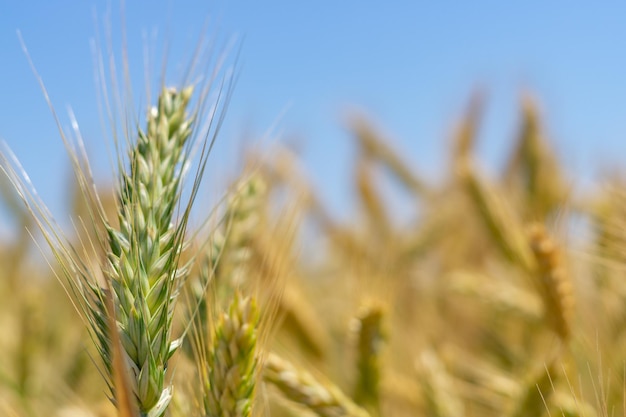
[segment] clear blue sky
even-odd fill
[[[245,133],[261,136],[278,121],[277,133],[303,139],[303,155],[310,175],[329,203],[338,211],[345,207],[351,163],[352,142],[341,121],[347,108],[365,110],[419,170],[435,176],[445,162],[444,150],[454,122],[459,117],[474,86],[480,84],[488,90],[488,109],[481,133],[480,154],[495,168],[516,130],[519,93],[527,88],[539,98],[550,134],[571,174],[589,176],[611,165],[619,166],[626,152],[626,3],[617,1],[597,3],[550,1],[503,2],[499,1],[445,2],[374,2],[352,1],[128,1],[126,5],[126,25],[133,72],[142,75],[142,33],[157,31],[157,46],[166,39],[176,53],[171,53],[170,73],[176,76],[208,19],[210,34],[216,30],[224,39],[235,36],[242,40],[239,65],[239,79],[228,113],[227,124],[213,159],[217,170],[230,164],[232,155]],[[62,201],[68,197],[64,188],[70,171],[56,127],[15,33],[19,29],[65,126],[69,126],[66,108],[72,106],[94,158],[101,167],[108,166],[98,114],[89,40],[95,37],[94,12],[102,27],[106,9],[105,1],[0,1],[0,138],[8,143],[22,161],[45,201],[62,217]],[[120,34],[119,4],[111,3],[113,34]]]

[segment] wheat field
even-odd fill
[[[60,134],[70,156],[74,177],[71,206],[74,229],[61,228],[38,196],[10,149],[2,152],[2,198],[21,233],[0,245],[0,415],[13,417],[310,416],[332,417],[461,416],[626,416],[626,326],[626,283],[622,275],[626,262],[626,190],[622,177],[607,179],[604,187],[575,194],[577,178],[568,173],[546,132],[536,99],[526,94],[519,100],[520,123],[508,149],[502,171],[488,176],[476,152],[477,130],[485,102],[478,93],[470,99],[449,146],[445,178],[435,180],[421,175],[365,116],[349,121],[354,151],[352,179],[355,201],[350,221],[340,221],[323,203],[322,195],[310,185],[299,155],[285,147],[246,150],[238,176],[223,186],[223,197],[212,207],[198,207],[213,140],[221,141],[219,126],[232,85],[217,72],[206,83],[163,86],[145,109],[112,109],[122,115],[147,114],[142,123],[122,123],[121,135],[112,138],[117,160],[114,185],[96,183],[78,131]],[[380,184],[390,184],[410,205],[410,216],[402,215]],[[207,130],[201,124],[208,119],[214,121]],[[194,209],[207,214],[197,220]]]

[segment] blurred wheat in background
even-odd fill
[[[285,147],[268,150],[246,149],[239,175],[224,187],[224,197],[213,207],[200,207],[200,221],[190,221],[208,161],[212,139],[221,140],[218,127],[231,86],[228,77],[215,76],[201,86],[187,80],[175,87],[163,86],[143,110],[120,107],[123,136],[116,137],[116,186],[96,185],[77,129],[71,136],[61,132],[74,170],[73,232],[59,228],[9,149],[2,154],[2,199],[22,232],[0,248],[0,415],[20,417],[45,416],[69,417],[252,416],[390,417],[401,416],[626,416],[625,362],[626,284],[623,278],[626,243],[626,187],[619,177],[607,187],[575,195],[572,190],[577,178],[568,176],[545,130],[536,100],[527,94],[519,101],[520,125],[511,141],[502,171],[489,177],[475,152],[485,99],[480,93],[472,96],[448,149],[449,163],[443,181],[420,176],[414,165],[381,136],[368,117],[353,117],[348,125],[354,141],[353,188],[357,203],[349,221],[339,221],[307,179],[296,153]],[[26,261],[35,241],[49,244],[49,265]],[[390,185],[410,203],[411,214],[402,216],[381,185]],[[132,117],[136,111],[148,114],[140,123]],[[208,132],[198,125],[213,120]]]

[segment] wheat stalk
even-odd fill
[[[529,235],[530,246],[536,259],[537,269],[535,275],[538,289],[544,302],[548,322],[562,340],[567,341],[571,335],[574,300],[572,284],[562,262],[560,249],[553,239],[548,235],[543,225],[539,223],[535,223],[530,226]]]
[[[118,398],[129,396],[137,405],[142,416],[157,417],[163,414],[171,398],[171,387],[166,384],[167,363],[179,342],[171,339],[172,318],[178,291],[187,270],[178,264],[191,203],[199,185],[198,175],[190,198],[177,222],[175,218],[180,199],[183,166],[189,158],[192,125],[195,115],[187,115],[187,109],[193,88],[180,90],[164,89],[155,108],[148,115],[146,132],[139,130],[136,144],[130,148],[130,170],[122,174],[118,193],[118,230],[107,218],[95,190],[93,178],[79,136],[75,145],[63,135],[81,191],[89,204],[89,219],[96,230],[101,226],[107,233],[96,233],[96,241],[81,242],[77,248],[62,233],[44,204],[40,201],[16,159],[8,153],[2,155],[2,167],[31,212],[59,264],[68,292],[87,324],[104,366],[103,372],[118,407],[123,407]],[[122,366],[115,365],[116,348],[112,343],[118,336],[122,349]],[[120,373],[128,374],[130,391],[118,384]],[[103,250],[107,255],[104,264],[93,265],[93,258]],[[198,173],[201,175],[207,154],[203,152]]]

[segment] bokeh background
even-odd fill
[[[95,217],[75,184],[55,119],[29,63],[29,56],[45,84],[61,130],[70,130],[74,113],[97,177],[100,202],[113,220],[116,200],[111,186],[114,148],[108,123],[101,123],[96,61],[116,62],[118,76],[127,61],[133,93],[127,113],[131,139],[157,94],[161,75],[166,84],[181,85],[199,39],[211,42],[236,81],[198,201],[181,258],[190,269],[183,289],[165,300],[180,300],[171,334],[187,334],[173,371],[174,398],[168,416],[215,415],[198,408],[215,394],[223,359],[216,349],[235,346],[220,329],[229,306],[236,306],[233,290],[258,299],[261,315],[258,350],[246,347],[245,362],[271,352],[281,359],[260,363],[257,399],[248,392],[242,401],[257,401],[257,415],[300,416],[307,406],[320,415],[387,416],[592,416],[625,415],[626,289],[623,270],[626,263],[626,183],[623,171],[626,52],[622,46],[626,4],[579,5],[574,3],[529,1],[516,5],[482,1],[460,4],[333,2],[174,1],[0,2],[0,137],[17,156],[61,227],[75,227],[60,244],[73,246],[65,266],[71,289],[79,275],[92,283],[117,263],[102,227],[116,227]],[[4,205],[0,226],[0,416],[108,417],[116,414],[89,354],[95,351],[63,287],[51,275],[64,273],[50,256],[46,265],[32,240],[43,241],[30,214],[18,203]],[[312,409],[321,399],[337,401],[325,411]],[[0,198],[10,201],[13,195],[0,180]],[[42,213],[44,234],[58,232]],[[133,259],[142,269],[156,252]],[[242,326],[253,340],[256,327],[251,319]],[[262,156],[243,169],[246,152]],[[193,81],[209,75],[195,70]],[[142,237],[140,221],[131,222]],[[295,152],[279,152],[278,144]],[[220,205],[210,203],[224,194]]]
[[[227,50],[232,64],[237,58],[237,83],[228,111],[225,127],[216,147],[212,173],[226,177],[241,148],[250,142],[291,142],[299,151],[315,186],[323,191],[322,198],[340,216],[349,212],[350,196],[347,176],[352,145],[345,123],[347,116],[359,111],[369,116],[415,166],[416,171],[437,177],[453,126],[465,109],[470,92],[478,86],[486,93],[487,104],[480,131],[479,153],[488,166],[497,167],[519,123],[519,94],[528,90],[538,99],[551,138],[566,168],[576,176],[578,186],[618,167],[626,148],[626,93],[625,4],[615,1],[593,4],[529,1],[514,4],[491,1],[452,3],[413,2],[369,3],[353,1],[304,3],[283,1],[180,1],[126,2],[121,13],[120,3],[60,1],[1,2],[0,8],[0,137],[15,151],[40,193],[55,214],[63,220],[69,167],[57,128],[15,33],[19,29],[36,67],[44,81],[64,128],[69,128],[68,107],[75,113],[100,177],[106,178],[111,166],[99,117],[97,89],[95,84],[92,41],[105,46],[109,24],[113,47],[119,51],[125,26],[135,93],[142,93],[145,44],[158,51],[167,43],[168,82],[178,82],[200,36],[217,36],[217,49]],[[162,56],[157,54],[155,69],[160,67]]]

